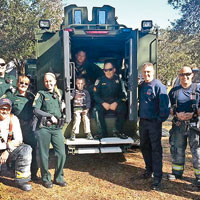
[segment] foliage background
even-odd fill
[[[59,30],[62,19],[63,5],[67,3],[67,1],[57,0],[0,0],[0,57],[3,57],[7,62],[13,60],[21,72],[22,67],[21,63],[26,59],[35,57],[34,33],[38,28],[38,21],[41,19],[49,19],[51,22],[51,30]],[[200,57],[200,11],[199,13],[200,5],[200,0],[168,0],[168,2],[174,9],[178,9],[182,15],[181,18],[172,23],[172,28],[163,29],[159,29],[158,58],[158,78],[165,84],[171,84],[176,75],[178,70],[183,66],[199,67]]]

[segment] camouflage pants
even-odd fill
[[[173,123],[171,131],[170,129],[170,135],[169,142],[171,146],[170,148],[172,159],[172,173],[176,175],[182,175],[184,170],[185,158],[185,152],[187,145],[187,140],[189,140],[189,144],[192,155],[192,158],[195,175],[196,177],[200,177],[200,138],[198,134],[193,130],[191,129],[187,130],[185,125],[183,124],[179,126],[178,126],[174,124]]]
[[[31,171],[30,171],[32,156],[32,149],[29,145],[25,144],[22,144],[9,154],[9,156],[7,162],[8,167],[14,169],[15,173],[15,179],[16,183],[21,184],[19,183],[24,183],[29,181],[31,177]]]
[[[81,117],[83,122],[84,133],[89,133],[91,132],[90,127],[90,122],[89,118],[87,114],[85,114],[83,109],[78,109],[80,110],[75,110],[74,112],[74,116],[73,125],[72,132],[76,134],[79,134],[79,130],[81,121]]]

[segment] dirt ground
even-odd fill
[[[167,181],[166,177],[171,171],[170,154],[169,150],[168,137],[163,137],[162,141],[163,145],[163,169],[164,173],[163,182],[163,186],[161,191],[153,191],[150,189],[152,180],[141,180],[140,177],[144,171],[144,164],[142,156],[138,148],[132,149],[127,153],[122,154],[82,155],[69,155],[64,170],[64,174],[65,178],[68,183],[68,186],[63,188],[56,185],[54,185],[52,189],[47,189],[42,186],[40,181],[32,183],[33,190],[29,192],[20,191],[22,190],[14,187],[14,183],[8,172],[4,171],[0,179],[0,199],[7,200],[35,200],[39,199],[46,200],[78,200],[82,199],[89,200],[134,200],[141,199],[139,200],[147,199],[151,200],[162,199],[184,200],[185,199],[200,199],[200,190],[193,185],[194,175],[191,159],[191,155],[188,147],[184,176],[183,180]],[[50,172],[54,174],[54,157],[51,155],[50,162]],[[164,127],[168,129],[170,125],[167,121]]]

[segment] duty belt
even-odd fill
[[[175,117],[172,121],[172,123],[176,125],[177,126],[186,125],[191,126],[195,126],[196,127],[197,126],[197,122],[192,122],[189,120],[180,120],[176,118]]]

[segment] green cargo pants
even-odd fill
[[[52,127],[44,127],[36,131],[37,138],[39,147],[40,163],[42,179],[45,182],[51,182],[51,175],[49,171],[48,170],[49,162],[48,164],[49,154],[49,149],[50,143],[52,144],[55,154],[57,158],[55,172],[54,177],[54,181],[58,182],[62,182],[64,181],[63,174],[63,169],[65,164],[66,158],[65,150],[64,139],[61,129],[59,129]]]

